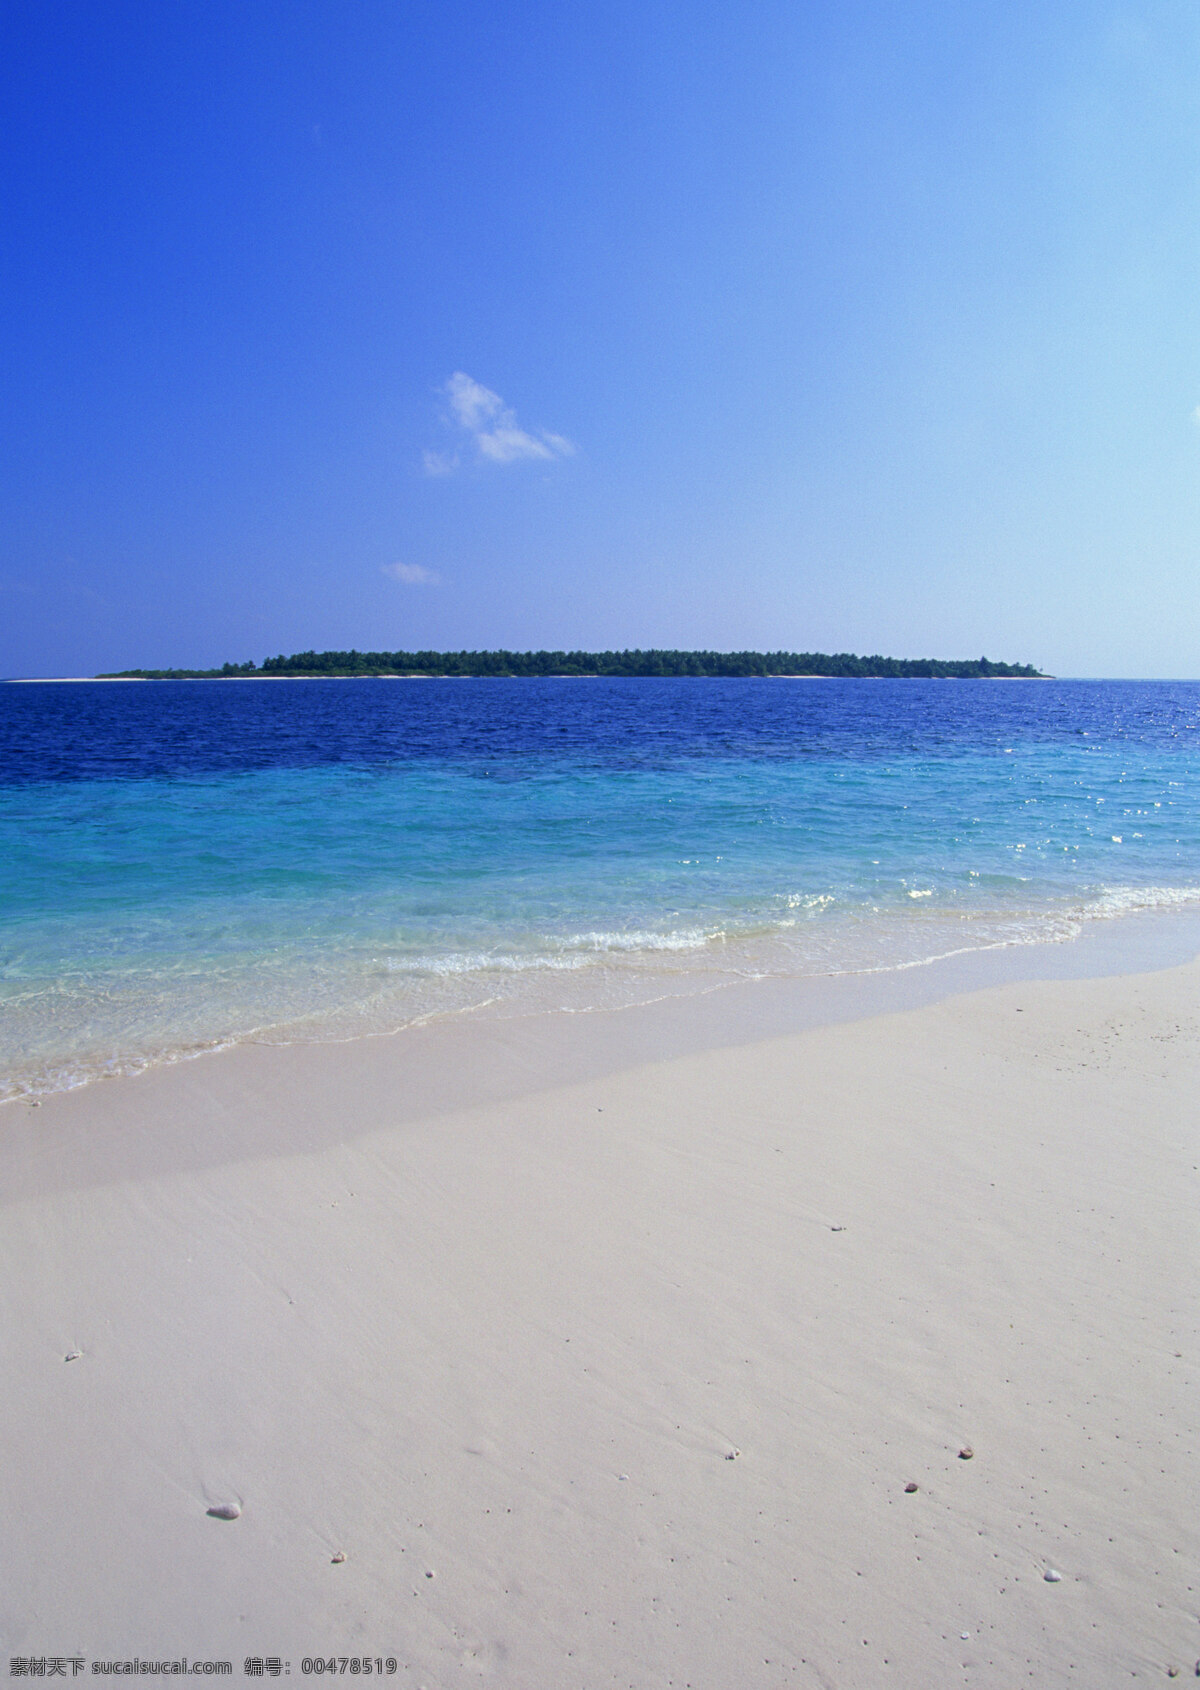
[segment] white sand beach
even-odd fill
[[[280,1656],[299,1679],[304,1656],[396,1657],[395,1683],[446,1690],[482,1682],[524,1690],[982,1687],[1114,1686],[1198,1670],[1200,1586],[1196,1503],[1200,964],[1130,977],[1009,983],[882,1015],[756,1039],[731,1006],[725,1036],[667,1039],[665,1018],[725,1014],[712,1000],[603,1015],[453,1023],[340,1045],[240,1048],[2,1111],[6,1561],[0,1627],[9,1656],[212,1657]]]

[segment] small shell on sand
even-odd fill
[[[1054,1568],[1048,1568],[1043,1575],[1045,1582],[1052,1583],[1061,1582],[1062,1578],[1062,1574]]]
[[[345,1562],[346,1556],[344,1552],[338,1551],[331,1557],[331,1564],[341,1564]]]
[[[225,1521],[232,1521],[240,1518],[241,1510],[239,1505],[235,1503],[213,1505],[206,1512],[208,1517]]]
[[[73,1349],[65,1355],[63,1359],[65,1363],[72,1362],[82,1358],[82,1351],[77,1349]]]
[[[973,1449],[970,1445],[965,1445],[958,1451],[958,1458],[965,1461],[973,1459],[974,1453]]]
[[[912,1494],[917,1492],[919,1488],[918,1483],[910,1481],[905,1485],[904,1490],[906,1494]]]

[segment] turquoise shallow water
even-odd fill
[[[1200,898],[1200,687],[1159,683],[365,682],[5,687],[0,788],[0,1075],[4,1095],[51,1089],[244,1038],[343,1037],[461,1011],[600,1007],[751,975],[896,968],[966,948],[1066,939],[1087,921]]]

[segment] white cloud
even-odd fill
[[[526,459],[549,459],[555,455],[549,446],[517,427],[509,425],[500,425],[493,429],[476,433],[476,442],[482,455],[496,463],[508,463]]]
[[[501,397],[475,381],[462,371],[453,374],[445,384],[445,390],[455,417],[462,427],[474,433],[487,422],[503,413],[505,408]]]
[[[506,405],[500,396],[463,372],[458,370],[449,378],[443,390],[448,401],[451,422],[471,438],[481,459],[498,464],[508,464],[524,460],[549,460],[573,455],[575,448],[564,436],[546,431],[528,432],[519,426],[514,411]],[[459,467],[459,455],[426,451],[422,457],[426,475],[441,476],[450,474]]]
[[[422,566],[398,562],[381,567],[381,573],[405,585],[428,585],[437,584],[440,579],[438,573]]]

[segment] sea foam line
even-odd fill
[[[886,912],[909,934],[949,919],[965,937],[974,926],[977,942],[937,947],[926,954],[881,960],[849,959],[840,968],[834,956],[763,957],[757,966],[742,949],[784,934],[788,921],[731,938],[728,928],[581,932],[551,941],[541,954],[471,952],[394,960],[388,971],[398,981],[443,978],[480,983],[503,974],[528,977],[593,968],[609,960],[618,978],[638,987],[636,996],[623,1003],[530,1003],[488,991],[474,1001],[402,1006],[388,987],[238,1029],[193,1036],[172,1044],[167,1028],[157,1050],[113,1051],[111,1035],[102,1050],[21,1063],[9,1076],[8,1102],[76,1089],[98,1078],[137,1075],[152,1067],[188,1060],[246,1043],[349,1042],[359,1037],[393,1034],[451,1016],[474,1014],[508,1004],[517,1013],[594,1013],[657,1000],[651,984],[660,970],[628,970],[624,966],[643,956],[693,955],[721,946],[721,979],[697,969],[691,991],[705,994],[741,979],[865,975],[914,969],[969,952],[1070,941],[1089,923],[1157,909],[1183,909],[1200,904],[1200,887],[1118,886],[1099,888],[1088,898],[1037,910],[973,912],[922,907],[920,929],[911,927],[901,911]],[[848,908],[845,913],[860,934],[875,925]],[[343,1034],[333,1029],[348,1017],[359,1024]],[[677,984],[693,971],[671,970]]]

